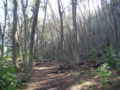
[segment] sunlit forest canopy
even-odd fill
[[[120,88],[120,42],[120,0],[0,0],[0,90],[18,90],[16,89],[25,90],[83,90],[86,86],[86,90],[119,90]]]

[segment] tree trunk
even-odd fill
[[[33,12],[33,16],[34,14],[33,19],[32,28],[31,32],[30,41],[29,54],[29,71],[33,70],[32,69],[34,56],[34,50],[33,49],[34,45],[35,31],[37,25],[38,17],[39,8],[40,0],[36,0],[35,4],[35,8]]]
[[[63,14],[61,9],[60,0],[58,0],[58,7],[60,20],[60,31],[61,29],[60,38],[60,61],[63,61],[64,55],[63,57],[64,54],[64,50],[63,52],[64,47],[63,49],[64,45],[63,46],[64,41],[64,37],[63,24]]]
[[[116,54],[118,57],[119,47],[119,36],[118,33],[119,35],[118,30],[117,19],[120,19],[118,17],[120,16],[117,16],[117,11],[118,13],[116,3],[119,3],[115,0],[111,0],[111,13],[113,18],[114,24],[114,28],[115,32],[114,30],[115,34],[115,46]]]
[[[17,54],[17,46],[16,37],[17,25],[17,21],[18,17],[17,12],[18,3],[17,0],[13,0],[14,7],[13,14],[13,23],[12,36],[12,43],[13,57],[13,63],[14,67],[18,67],[16,66]]]
[[[1,53],[2,51],[2,56],[4,56],[4,41],[6,28],[7,15],[7,1],[8,0],[4,1],[4,23],[2,35],[2,50]]]
[[[27,25],[28,27],[27,22],[27,18],[26,11],[28,3],[28,0],[26,0],[26,3],[23,2],[25,1],[21,0],[22,8],[24,19],[24,43],[23,50],[24,48],[23,53],[23,63],[25,68],[27,65],[27,27],[28,29]]]
[[[41,60],[43,56],[42,54],[43,52],[43,36],[45,25],[47,12],[47,7],[48,1],[44,1],[45,9],[44,17],[42,29],[41,38],[41,42],[40,40],[41,43],[41,47],[40,45],[41,54],[40,52],[41,56]]]
[[[78,53],[78,46],[77,33],[78,32],[77,29],[77,23],[76,19],[77,13],[76,14],[77,8],[77,0],[72,0],[72,12],[73,26],[73,31],[74,29],[73,33],[74,32],[73,36],[74,34],[73,39],[74,40],[73,43],[74,43],[73,48],[73,56],[76,61],[76,63],[79,63],[79,58],[80,60]]]

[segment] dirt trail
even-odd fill
[[[49,63],[47,62],[45,63],[43,63],[40,65],[35,66],[33,72],[34,70],[32,78],[30,80],[28,84],[27,82],[27,85],[25,89],[21,89],[24,90],[69,90],[68,88],[73,84],[75,83],[75,78],[73,78],[70,74],[66,72],[67,73],[52,73],[59,68],[59,64],[54,62]]]
[[[33,68],[33,74],[32,77],[30,78],[30,81],[28,83],[26,83],[26,85],[24,87],[22,87],[23,89],[20,89],[20,90],[120,90],[120,78],[118,80],[115,81],[116,83],[115,83],[115,86],[114,83],[113,83],[113,85],[111,84],[106,87],[101,87],[101,85],[98,82],[99,79],[94,76],[91,72],[91,69],[90,68],[86,68],[86,66],[85,65],[81,65],[79,67],[75,68],[75,70],[70,71],[68,70],[68,71],[65,71],[62,73],[59,72],[59,73],[55,73],[55,71],[57,71],[59,68],[60,67],[60,64],[56,62],[47,62],[37,65]],[[114,79],[116,76],[113,76]],[[118,82],[116,82],[116,81],[118,81]],[[113,81],[110,81],[113,82]],[[110,78],[111,79],[111,78]],[[116,84],[117,83],[117,84]]]

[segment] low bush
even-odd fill
[[[95,52],[91,47],[88,51],[87,57],[90,59],[94,59],[96,56],[95,57]]]
[[[106,64],[104,64],[100,67],[94,72],[95,75],[100,78],[100,82],[102,85],[106,85],[107,84],[107,80],[108,78],[111,74],[112,73],[108,70],[109,68],[108,64],[104,63]]]
[[[120,58],[116,57],[116,55],[112,47],[110,46],[109,46],[106,51],[107,51],[105,57],[106,57],[106,61],[107,63],[110,67],[115,69],[120,70]]]
[[[0,90],[16,90],[18,85],[19,85],[20,81],[19,79],[18,81],[18,78],[16,74],[15,75],[16,69],[13,67],[5,66],[5,61],[3,57],[0,58],[1,59],[0,62]]]

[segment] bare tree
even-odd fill
[[[4,43],[5,39],[4,41],[5,36],[6,28],[7,14],[7,5],[8,1],[6,0],[4,2],[4,24],[2,34],[2,55],[4,55]]]
[[[41,47],[40,45],[41,49],[40,47],[41,53],[41,57],[42,59],[43,47],[43,34],[45,29],[45,25],[47,13],[47,10],[48,0],[46,1],[44,0],[45,11],[44,12],[44,16],[42,28],[41,37]]]
[[[74,58],[76,61],[76,63],[78,63],[80,58],[79,59],[78,50],[78,41],[77,36],[78,38],[77,33],[78,32],[77,28],[78,30],[77,25],[76,17],[77,15],[77,0],[72,0],[72,14],[73,24],[73,28],[74,32],[73,30],[74,35],[73,39],[75,40],[73,41],[75,45],[73,45],[73,54]]]
[[[60,38],[61,36],[60,45],[60,60],[63,60],[64,56],[63,57],[64,54],[64,50],[63,52],[64,47],[63,43],[64,45],[64,36],[63,23],[63,15],[61,7],[60,0],[56,1],[58,2],[58,8],[60,21],[60,31],[61,29]]]
[[[27,18],[26,11],[28,4],[28,0],[25,0],[27,2],[25,2],[22,0],[21,0],[22,8],[24,20],[24,44],[23,48],[24,46],[23,55],[23,62],[24,66],[28,66],[26,65],[27,63],[27,29],[28,31]]]
[[[111,0],[111,14],[113,18],[114,23],[114,27],[115,37],[115,44],[116,54],[118,57],[119,47],[119,39],[118,26],[117,19],[119,19],[120,21],[120,18],[117,12],[118,12],[117,9],[117,4],[119,0]]]
[[[30,41],[29,54],[29,67],[28,65],[30,72],[32,69],[34,56],[34,49],[33,51],[34,43],[35,35],[35,31],[37,24],[38,18],[38,14],[39,10],[40,0],[36,0],[34,9],[33,14],[34,16],[33,17],[32,28],[30,37]]]
[[[18,4],[17,0],[13,0],[14,7],[13,12],[13,22],[12,35],[12,43],[13,57],[13,64],[16,68],[17,66],[16,67],[17,54],[17,43],[16,38],[17,24],[18,17],[17,12]]]

